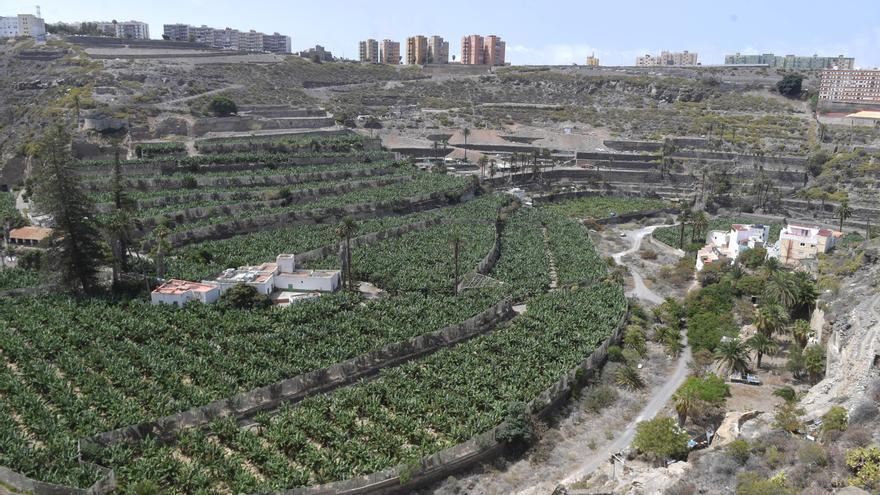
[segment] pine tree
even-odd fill
[[[74,290],[80,290],[87,293],[94,291],[97,286],[97,277],[102,250],[99,233],[94,224],[93,205],[82,187],[80,175],[71,167],[70,143],[72,138],[61,124],[57,124],[48,131],[41,141],[40,164],[35,177],[34,198],[38,211],[51,216],[54,230],[49,240],[50,247],[48,259],[58,267],[62,284]]]

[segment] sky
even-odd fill
[[[98,20],[139,20],[149,23],[152,38],[161,38],[163,23],[185,23],[291,35],[294,52],[320,44],[338,56],[358,58],[358,40],[390,38],[405,44],[405,37],[417,34],[443,36],[450,44],[450,55],[460,54],[460,37],[469,34],[497,34],[507,42],[507,60],[514,64],[581,64],[594,52],[603,65],[633,65],[637,56],[664,50],[697,52],[703,65],[721,64],[725,54],[737,52],[835,56],[839,54],[855,57],[857,67],[880,67],[880,0],[795,1],[789,0],[687,0],[644,1],[616,0],[599,2],[591,0],[446,0],[418,1],[386,0],[370,2],[351,0],[320,1],[244,0],[1,0],[0,15],[34,12],[37,1],[47,22]]]

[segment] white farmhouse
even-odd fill
[[[244,283],[252,286],[262,294],[269,295],[278,290],[285,291],[312,292],[334,292],[339,289],[342,273],[338,270],[318,270],[296,269],[294,255],[290,254],[282,254],[277,256],[275,263],[267,263],[257,266],[247,266],[226,270],[213,280],[207,280],[203,282],[218,284],[222,293],[238,283]]]
[[[752,225],[740,224],[733,224],[730,231],[711,231],[706,245],[698,251],[695,269],[700,272],[706,264],[722,260],[729,260],[731,264],[746,250],[768,245],[770,228],[766,225],[756,224]]]
[[[188,302],[194,300],[206,304],[212,303],[218,300],[220,296],[220,292],[219,287],[215,284],[193,282],[175,279],[170,279],[155,289],[151,293],[151,300],[152,304],[167,304],[182,308]]]
[[[843,236],[843,232],[818,227],[789,224],[781,231],[779,240],[774,247],[774,254],[783,264],[796,265],[806,260],[816,259],[819,254],[827,253],[837,246]]]

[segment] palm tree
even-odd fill
[[[756,353],[756,364],[758,368],[761,368],[762,357],[766,354],[769,355],[775,354],[778,350],[778,344],[771,338],[762,333],[757,333],[746,341],[747,347]]]
[[[747,348],[743,342],[737,338],[721,341],[714,352],[714,360],[719,367],[744,376],[749,369],[750,359]]]
[[[840,220],[840,227],[839,229],[842,233],[844,221],[852,216],[853,212],[852,208],[848,205],[848,200],[843,200],[840,204],[835,213],[835,216]]]
[[[478,158],[478,163],[480,170],[480,176],[481,180],[483,178],[485,174],[485,170],[488,163],[488,159],[485,155],[481,155],[479,159]]]
[[[339,239],[344,241],[343,275],[349,290],[353,290],[354,288],[352,277],[351,262],[351,253],[350,242],[351,238],[357,231],[357,225],[351,217],[345,217],[337,227],[336,234]]]
[[[697,242],[697,233],[702,233],[708,226],[708,219],[704,211],[698,211],[693,217],[692,242]]]
[[[788,321],[788,314],[781,306],[774,304],[769,304],[761,307],[758,311],[755,317],[755,325],[759,332],[769,338],[784,328]]]
[[[489,173],[490,179],[494,179],[494,178],[497,173],[497,163],[495,159],[492,159],[489,164]]]
[[[459,275],[459,260],[462,241],[462,238],[459,232],[453,232],[450,238],[450,243],[453,249],[454,271],[454,275],[453,294],[458,295]]]
[[[680,248],[683,249],[684,239],[684,230],[687,223],[692,217],[692,211],[688,208],[686,206],[682,206],[679,214],[677,220],[680,224]]]
[[[764,293],[764,297],[770,302],[781,305],[787,310],[791,310],[795,305],[797,301],[798,291],[797,285],[793,277],[786,272],[780,271],[776,271],[769,276],[765,284]]]
[[[810,275],[804,272],[795,272],[793,275],[794,283],[796,288],[795,307],[797,310],[806,309],[809,316],[819,296],[815,282],[811,279]]]
[[[806,320],[797,320],[789,327],[789,331],[794,341],[801,349],[805,348],[810,335],[811,335],[812,331],[810,324]]]
[[[740,280],[746,274],[742,267],[739,263],[735,263],[731,268],[728,274],[732,282],[731,287],[735,291]]]
[[[153,236],[155,239],[155,243],[151,252],[156,268],[156,273],[158,278],[163,278],[165,273],[165,265],[164,260],[171,248],[171,246],[167,238],[170,234],[170,231],[164,223],[160,223],[153,231]]]
[[[467,156],[467,140],[471,132],[469,128],[465,127],[466,128],[463,128],[462,132],[464,139],[464,161],[466,162],[468,161]]]
[[[684,426],[688,416],[696,407],[699,403],[699,398],[692,387],[680,387],[673,396],[674,407],[678,417],[679,426]]]
[[[634,390],[640,389],[644,387],[645,383],[639,373],[638,369],[630,365],[625,365],[618,369],[615,375],[615,382],[620,386],[627,389]]]

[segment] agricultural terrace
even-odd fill
[[[601,283],[593,287],[555,291],[530,300],[528,312],[498,330],[381,373],[378,378],[325,395],[312,397],[292,406],[282,408],[275,416],[261,415],[253,427],[240,428],[233,420],[219,420],[206,430],[187,430],[175,446],[163,446],[151,441],[106,449],[99,463],[114,467],[123,484],[149,479],[173,493],[196,493],[200,492],[245,493],[295,487],[350,478],[419,459],[466,440],[501,423],[511,402],[529,401],[591,353],[612,332],[627,306],[620,286]]]
[[[106,215],[111,211],[115,181],[137,205],[128,211],[148,230],[163,221],[172,231],[270,212],[306,211],[379,201],[401,204],[409,198],[432,195],[434,208],[418,212],[404,206],[392,216],[356,219],[357,236],[434,218],[440,223],[352,249],[352,268],[357,280],[368,280],[388,292],[384,298],[368,302],[350,293],[327,295],[285,309],[240,310],[224,305],[152,306],[146,300],[72,299],[59,295],[40,295],[0,300],[0,464],[35,479],[84,488],[100,477],[94,466],[78,463],[78,439],[169,415],[338,363],[463,321],[506,299],[526,302],[529,311],[469,340],[381,371],[378,378],[305,399],[255,417],[257,427],[240,429],[234,418],[179,433],[176,440],[160,447],[152,438],[133,444],[114,444],[86,455],[89,460],[114,469],[123,486],[152,479],[170,493],[245,493],[332,481],[409,462],[466,440],[499,424],[511,402],[530,400],[591,353],[614,329],[627,304],[619,287],[606,282],[606,268],[579,222],[549,209],[516,208],[505,195],[464,196],[470,180],[423,172],[356,147],[325,151],[322,145],[287,144],[309,151],[273,153],[243,151],[183,158],[163,167],[145,160],[80,164],[92,194]],[[165,254],[169,276],[199,280],[231,266],[268,262],[280,253],[296,253],[337,244],[336,220],[241,234],[172,249]],[[500,227],[501,256],[488,275],[495,281],[480,289],[453,290],[456,260],[460,276],[473,271],[493,247]],[[312,261],[307,266],[339,268],[338,255]],[[560,289],[549,293],[551,259],[555,261]],[[386,184],[355,185],[374,179],[390,179]]]
[[[698,243],[702,246],[707,236],[709,231],[716,230],[729,231],[732,224],[740,223],[745,224],[756,223],[747,219],[737,218],[718,217],[710,219],[706,228],[696,231],[693,223],[686,224],[684,228],[684,235],[685,239],[684,246],[687,247],[691,244]],[[681,234],[682,231],[680,226],[674,227],[664,227],[657,229],[653,232],[653,237],[658,240],[670,246],[677,248],[680,246]],[[769,242],[774,243],[778,240],[780,232],[783,226],[780,224],[770,224],[770,233]]]
[[[560,201],[547,204],[542,208],[563,215],[581,219],[588,218],[600,219],[632,213],[642,212],[662,209],[669,206],[668,202],[660,199],[655,199],[635,197],[631,198],[594,196]]]

